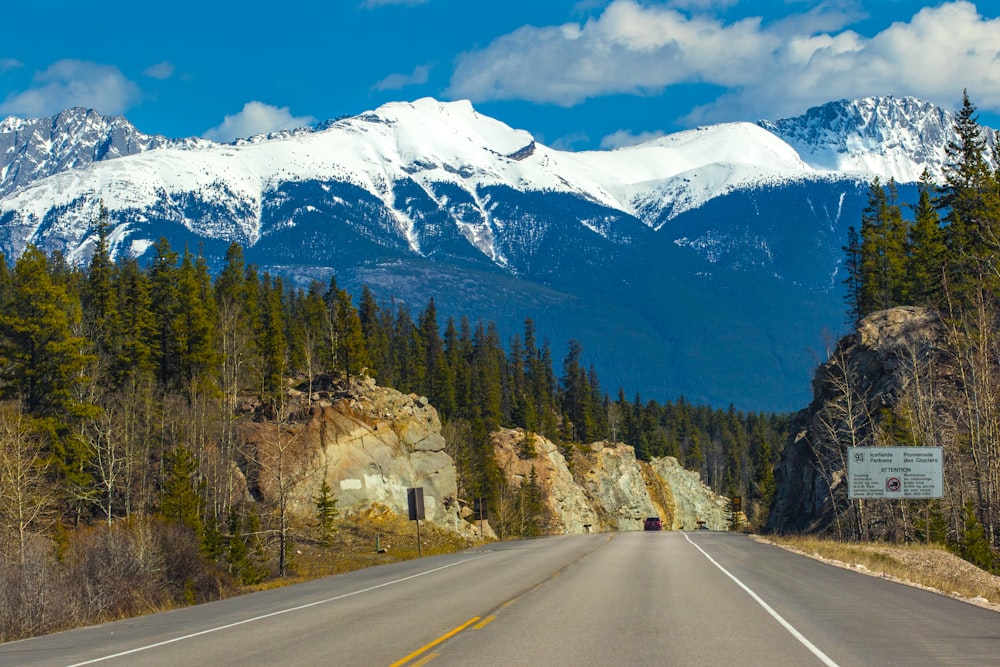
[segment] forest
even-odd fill
[[[929,312],[941,332],[932,349],[914,347],[899,365],[904,389],[890,401],[872,401],[870,381],[856,375],[843,359],[830,383],[836,396],[819,415],[827,430],[814,444],[819,465],[827,471],[842,467],[847,446],[941,446],[944,456],[944,497],[931,503],[843,500],[838,510],[838,530],[845,539],[885,538],[941,542],[984,569],[996,571],[1000,527],[1000,261],[1000,135],[979,125],[975,106],[965,94],[955,125],[956,139],[949,143],[944,182],[936,185],[925,172],[916,202],[900,203],[895,182],[873,181],[859,231],[851,227],[845,251],[847,313],[855,328],[866,315],[897,306],[916,306]]]
[[[290,573],[284,553],[295,540],[323,542],[316,530],[288,536],[281,509],[236,496],[230,471],[241,455],[234,430],[242,405],[253,402],[275,421],[288,418],[284,403],[290,386],[309,389],[332,378],[371,376],[381,385],[428,397],[440,414],[463,497],[491,497],[502,489],[488,434],[498,427],[520,427],[551,439],[568,454],[579,444],[605,439],[634,444],[638,458],[675,456],[720,493],[742,496],[751,522],[762,525],[773,493],[773,464],[788,426],[788,417],[695,406],[682,399],[664,403],[605,391],[578,341],[569,341],[560,365],[528,319],[522,332],[504,341],[493,323],[450,318],[441,325],[432,298],[417,312],[391,299],[381,302],[366,287],[356,299],[331,280],[297,289],[245,262],[241,246],[230,245],[223,267],[213,276],[201,252],[176,251],[161,239],[145,265],[130,257],[111,258],[107,211],[93,222],[93,253],[84,266],[31,246],[12,263],[0,258],[0,641],[214,597],[239,586]],[[317,500],[317,523],[328,529],[336,514],[336,496]],[[498,526],[500,533],[515,537],[533,526]]]

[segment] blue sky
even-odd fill
[[[6,32],[0,44],[0,116],[41,117],[75,105],[126,116],[143,132],[173,137],[204,136],[222,141],[363,112],[386,102],[421,98],[470,99],[479,111],[531,132],[541,142],[568,150],[614,147],[705,123],[793,116],[827,100],[874,95],[913,95],[955,109],[966,87],[985,124],[1000,128],[1000,4],[992,0],[933,2],[907,0],[397,0],[245,0],[241,3],[181,0],[164,3],[50,1],[42,5],[17,2],[2,9]]]

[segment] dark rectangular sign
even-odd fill
[[[417,487],[407,489],[409,516],[409,520],[424,520],[425,518],[423,491],[422,487]]]

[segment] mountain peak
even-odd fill
[[[954,137],[954,118],[949,112],[929,102],[912,97],[875,96],[834,101],[809,109],[801,116],[773,121],[761,121],[759,125],[777,135],[798,151],[803,160],[815,169],[827,171],[860,172],[902,182],[916,182],[926,167],[934,179],[941,179],[943,166],[947,160],[946,146]]]
[[[123,116],[104,116],[95,110],[82,107],[72,107],[50,117],[22,119],[12,116],[0,121],[0,153],[4,158],[0,172],[0,196],[5,196],[34,182],[60,172],[83,167],[91,163],[129,155],[178,143],[161,136],[142,134]]]

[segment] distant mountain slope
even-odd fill
[[[759,126],[772,132],[790,145],[812,168],[840,172],[855,172],[870,178],[876,175],[884,182],[892,178],[901,183],[918,182],[925,167],[935,182],[942,180],[948,142],[954,139],[954,118],[951,113],[928,102],[910,97],[870,97],[856,100],[841,100],[810,109],[802,116],[774,121],[761,121]],[[991,134],[987,139],[992,144]]]
[[[216,263],[231,240],[245,245],[249,259],[300,284],[335,273],[345,286],[371,285],[418,308],[435,295],[442,316],[463,314],[498,321],[507,336],[516,333],[529,315],[555,346],[577,337],[608,385],[663,399],[679,396],[748,408],[793,409],[808,397],[811,369],[824,355],[824,330],[838,330],[841,320],[839,262],[848,224],[857,224],[871,176],[911,180],[925,169],[939,174],[953,119],[948,113],[912,99],[876,98],[831,104],[776,123],[729,123],[691,130],[615,151],[564,152],[537,143],[530,134],[478,113],[468,102],[443,103],[430,99],[384,105],[373,111],[311,128],[222,145],[200,140],[173,141],[142,135],[124,121],[73,110],[58,121],[3,121],[0,136],[16,138],[0,163],[8,190],[0,200],[0,251],[12,258],[30,243],[84,262],[91,252],[98,209],[102,203],[111,211],[113,252],[142,256],[157,238],[166,237],[174,247],[199,247]]]

